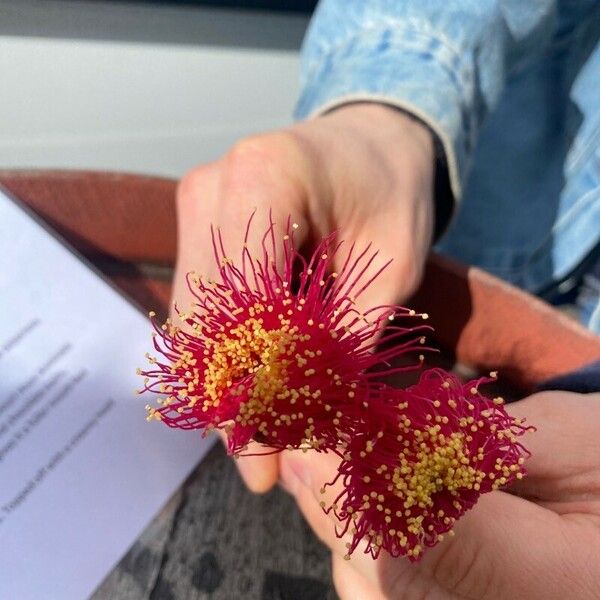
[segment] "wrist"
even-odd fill
[[[384,173],[389,181],[398,179],[401,187],[408,189],[416,182],[423,183],[425,188],[432,188],[435,159],[434,137],[429,128],[410,115],[387,105],[372,103],[356,103],[342,106],[314,119],[296,124],[290,131],[303,149],[303,153],[317,179],[327,179],[330,190],[359,183],[359,187],[376,185],[375,176]],[[406,180],[406,173],[411,174],[411,180]]]
[[[435,158],[434,137],[430,129],[423,123],[411,115],[394,107],[384,104],[365,102],[343,105],[320,117],[348,130],[377,149],[379,154],[391,161],[400,161],[413,160],[415,166],[425,173],[429,172]],[[410,148],[410,152],[406,153],[406,148]]]

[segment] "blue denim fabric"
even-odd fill
[[[559,390],[583,393],[593,393],[600,392],[600,361],[588,365],[574,372],[570,373],[545,381],[539,386],[538,390]]]
[[[452,190],[458,205],[454,219],[437,249],[470,264],[477,265],[527,290],[553,300],[581,285],[585,261],[600,243],[600,3],[596,0],[352,0],[322,0],[312,21],[303,47],[302,92],[295,116],[307,119],[346,103],[359,100],[379,101],[407,110],[425,121],[440,139],[446,156]],[[593,286],[585,287],[586,324],[600,334],[600,292]]]

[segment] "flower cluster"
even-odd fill
[[[366,540],[366,551],[376,557],[383,547],[393,556],[407,555],[411,560],[417,560],[425,548],[437,544],[464,513],[474,505],[481,494],[495,490],[523,476],[524,456],[528,453],[516,438],[527,430],[523,423],[507,414],[501,398],[488,399],[479,392],[479,385],[490,380],[484,379],[463,383],[456,377],[439,369],[424,371],[417,384],[405,390],[397,390],[385,405],[379,407],[363,431],[352,439],[339,468],[337,478],[343,481],[343,492],[325,509],[332,510],[343,525],[340,536],[350,530],[354,537],[348,547],[350,555],[362,540]]]
[[[378,306],[361,313],[357,300],[387,265],[377,269],[377,252],[351,247],[342,255],[342,243],[332,234],[321,241],[308,261],[294,246],[295,225],[289,221],[281,240],[272,221],[263,237],[261,257],[252,256],[248,248],[251,218],[239,262],[227,257],[220,230],[210,229],[219,276],[213,280],[191,273],[187,283],[195,301],[190,312],[177,311],[177,323],[155,324],[154,345],[161,358],[147,356],[151,367],[139,373],[144,376],[143,390],[160,394],[157,408],[148,406],[148,417],[180,429],[223,430],[227,435],[229,452],[235,456],[248,451],[249,441],[258,441],[270,452],[299,448],[335,452],[342,459],[336,480],[342,480],[344,492],[326,510],[334,512],[342,525],[340,536],[351,530],[350,555],[364,539],[367,551],[376,557],[381,549],[416,560],[425,547],[435,545],[480,495],[522,476],[525,450],[516,438],[527,429],[509,416],[498,401],[489,400],[478,392],[481,380],[464,385],[454,377],[440,370],[425,371],[417,385],[402,391],[382,382],[381,377],[422,366],[427,316],[399,306]],[[398,359],[417,354],[418,360],[409,364]]]
[[[377,306],[361,314],[356,301],[382,269],[369,275],[378,253],[351,248],[339,271],[333,270],[342,246],[332,234],[321,242],[308,262],[293,247],[295,224],[289,224],[281,242],[283,273],[276,268],[278,246],[275,237],[275,226],[273,222],[263,238],[263,253],[259,261],[250,256],[246,241],[240,266],[225,254],[220,231],[211,230],[215,255],[219,270],[219,282],[192,273],[187,278],[194,299],[193,311],[179,314],[180,326],[169,321],[156,329],[155,347],[167,361],[147,357],[154,368],[141,373],[146,377],[144,389],[164,394],[158,408],[149,407],[149,416],[177,428],[223,429],[228,435],[230,453],[244,452],[250,439],[257,439],[277,450],[302,447],[320,450],[338,450],[341,439],[361,426],[369,407],[390,391],[378,379],[383,375],[415,366],[390,366],[400,355],[424,349],[426,325],[409,327],[392,322],[402,316],[422,322],[428,316],[397,306]],[[381,343],[390,342],[385,350],[376,349],[375,336],[386,325]]]

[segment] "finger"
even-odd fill
[[[308,174],[304,172],[302,159],[296,148],[285,135],[273,134],[245,140],[237,144],[222,160],[216,200],[206,202],[206,221],[220,228],[220,235],[228,255],[236,262],[242,259],[244,247],[251,258],[258,259],[263,257],[265,241],[280,273],[283,265],[283,240],[288,222],[295,222],[299,227],[293,234],[297,245],[301,245],[307,233],[305,210],[306,204]],[[275,223],[274,238],[265,239],[265,234],[271,226],[271,221]],[[252,214],[252,225],[245,240],[246,228]]]
[[[174,309],[176,305],[186,310],[191,302],[187,281],[187,273],[208,269],[211,264],[212,251],[208,243],[208,230],[205,218],[205,212],[203,204],[206,198],[217,198],[220,180],[220,165],[215,162],[196,169],[185,177],[179,184],[177,195],[177,226],[178,230],[177,241],[178,246],[170,311],[171,318],[181,326]]]
[[[265,493],[271,489],[277,482],[279,477],[278,454],[266,454],[263,456],[240,456],[235,458],[235,464],[245,485],[251,492],[259,494]],[[249,442],[247,453],[259,454],[265,450],[255,442]],[[225,432],[221,430],[217,430],[220,438],[226,449],[228,448],[227,436]]]
[[[369,217],[368,227],[364,227],[358,231],[352,227],[345,228],[344,233],[348,236],[340,249],[336,263],[336,269],[341,270],[346,263],[349,252],[355,260],[365,249],[368,249],[360,265],[355,269],[354,276],[366,269],[348,295],[355,301],[354,307],[360,315],[365,315],[364,319],[356,321],[354,326],[359,329],[367,322],[373,323],[378,321],[384,312],[388,314],[388,307],[403,304],[420,282],[425,254],[417,252],[408,242],[410,238],[398,233],[403,227],[403,221],[397,214],[385,214]],[[426,343],[428,331],[425,315],[414,314],[414,318],[403,318],[395,323],[406,328],[422,327],[420,334],[414,331],[409,336],[413,339],[421,339],[422,344]],[[398,367],[402,364],[415,364],[423,349],[419,348],[414,352],[408,353],[403,357],[395,360],[394,366]],[[374,341],[383,334],[388,321],[384,319],[378,327],[373,330]],[[401,344],[407,341],[410,337],[396,338],[395,343]],[[396,337],[400,333],[395,331]]]
[[[195,169],[182,180],[178,189],[178,258],[176,270],[177,279],[181,282],[189,272],[194,271],[209,278],[217,276],[219,269],[211,236],[211,225],[214,229],[217,252],[231,259],[237,267],[242,268],[244,259],[263,259],[266,247],[280,272],[283,265],[283,239],[288,223],[296,223],[299,227],[293,231],[297,248],[301,245],[307,233],[305,212],[307,183],[302,179],[308,176],[299,171],[302,162],[293,152],[290,145],[282,142],[279,136],[272,135],[261,141],[247,140],[239,144],[220,161]],[[264,236],[274,222],[273,235]],[[177,290],[185,297],[185,288],[181,284]]]
[[[306,222],[303,212],[303,189],[284,172],[279,165],[286,162],[283,149],[276,155],[270,146],[249,142],[234,149],[224,160],[218,186],[218,201],[212,223],[218,227],[218,243],[222,245],[222,251],[235,262],[238,267],[263,258],[266,247],[277,270],[281,275],[284,265],[283,238],[288,234],[287,227],[291,223],[298,227],[293,230],[295,245],[300,246],[306,234]],[[254,456],[241,456],[236,459],[236,464],[243,480],[248,488],[255,493],[264,493],[274,486],[278,479],[278,456],[271,454],[257,456],[265,450],[256,443],[250,443],[244,454],[258,454]],[[265,236],[274,223],[272,234]],[[252,222],[248,228],[250,218]]]
[[[222,174],[220,184],[220,196],[232,200],[216,207],[218,213],[228,223],[239,222],[241,207],[268,206],[275,210],[281,209],[281,213],[290,214],[299,218],[304,214],[310,175],[304,167],[303,157],[285,135],[275,134],[241,141],[222,160]],[[267,223],[267,215],[263,220]]]
[[[520,494],[548,500],[561,499],[577,500],[586,498],[591,488],[590,483],[592,478],[598,479],[600,448],[600,394],[590,394],[586,395],[563,392],[542,392],[506,406],[507,411],[516,418],[525,419],[527,424],[535,425],[536,431],[525,434],[521,441],[531,453],[531,457],[526,461],[527,477],[511,485],[511,490]]]
[[[252,277],[254,261],[264,261],[266,252],[277,270],[282,273],[284,259],[283,244],[288,224],[295,223],[299,226],[293,229],[296,244],[301,244],[306,232],[305,221],[302,213],[303,187],[278,165],[290,162],[283,148],[281,144],[247,143],[237,146],[224,160],[195,170],[181,182],[178,192],[178,205],[179,247],[174,288],[175,300],[183,310],[187,310],[190,300],[187,278],[188,273],[195,272],[205,277],[218,279],[219,259],[229,257],[241,272],[248,266],[248,284],[252,286],[257,283]],[[278,461],[276,456],[247,456],[236,461],[243,480],[253,492],[267,492],[278,480]],[[214,238],[210,234],[211,224],[214,228]]]
[[[173,289],[173,298],[175,303],[185,309],[189,303],[189,291],[186,277],[188,273],[194,271],[214,274],[216,272],[212,246],[209,242],[209,228],[212,221],[217,219],[216,214],[211,217],[207,207],[218,197],[221,181],[221,163],[214,162],[197,169],[180,183],[178,193],[179,211],[178,209],[179,249]],[[274,486],[278,478],[278,461],[276,456],[271,456],[242,458],[234,461],[246,486],[254,493],[264,493]],[[226,432],[218,431],[220,437],[227,448]],[[172,305],[171,316],[176,318]]]
[[[332,552],[332,579],[337,592],[341,600],[378,600],[383,597],[380,589],[379,589],[371,583],[354,568],[352,564],[345,560],[338,554]]]
[[[280,477],[284,486],[295,498],[306,519],[323,542],[333,551],[342,555],[346,554],[344,543],[349,539],[341,540],[336,536],[334,525],[337,521],[321,509],[320,501],[331,501],[341,489],[339,485],[333,486],[325,486],[335,477],[339,460],[334,454],[322,453],[304,452],[300,451],[287,451],[282,454],[280,464]],[[322,489],[326,489],[326,495],[320,493]]]
[[[264,493],[268,491],[277,483],[279,476],[278,454],[266,454],[262,456],[258,455],[252,456],[240,456],[235,458],[236,465],[245,484],[253,493]],[[251,442],[248,446],[248,452],[253,452],[260,453],[264,451],[257,443]]]
[[[559,598],[568,596],[572,590],[572,573],[583,575],[582,564],[592,564],[599,558],[596,534],[588,524],[564,522],[558,515],[535,504],[503,492],[492,492],[482,496],[475,507],[456,523],[454,535],[426,553],[418,568],[443,588],[468,597],[538,598]],[[577,582],[579,590],[592,589],[594,580],[585,573]]]
[[[416,253],[415,248],[409,242],[411,236],[402,232],[406,225],[394,212],[388,213],[383,212],[370,218],[368,227],[363,227],[353,241],[357,249],[361,250],[371,244],[372,252],[378,253],[365,275],[365,280],[375,277],[369,286],[357,299],[357,303],[363,312],[371,308],[384,304],[396,304],[404,302],[414,291],[420,281],[425,255],[421,253]]]

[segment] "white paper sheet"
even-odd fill
[[[132,394],[141,382],[134,369],[145,364],[144,355],[150,348],[150,327],[147,319],[0,191],[0,600],[64,600],[88,598],[209,448],[213,440],[202,440],[198,432],[172,431],[158,423],[146,423],[144,406],[151,398]]]

